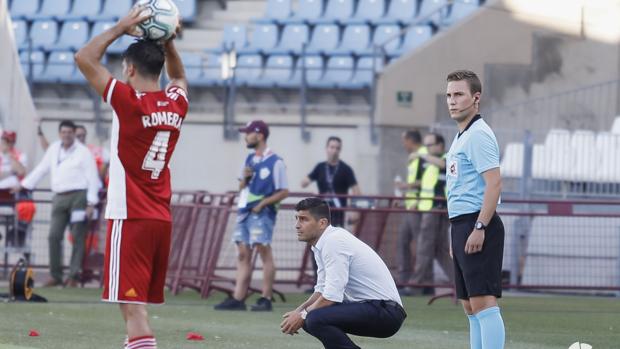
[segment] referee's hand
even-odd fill
[[[472,254],[477,253],[481,251],[483,246],[485,235],[485,230],[478,230],[474,229],[468,238],[464,249],[466,254]]]

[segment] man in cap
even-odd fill
[[[267,140],[269,136],[269,126],[261,120],[250,121],[246,126],[238,130],[245,134],[246,147],[253,150],[246,158],[239,179],[239,197],[237,223],[232,239],[236,243],[238,252],[236,284],[233,296],[215,306],[215,310],[246,310],[245,300],[251,279],[252,269],[252,253],[255,248],[261,258],[264,273],[262,295],[252,307],[251,311],[272,311],[271,301],[273,290],[273,283],[275,276],[275,268],[271,246],[272,237],[279,203],[288,196],[288,183],[286,173],[286,168],[282,159],[267,147]]]

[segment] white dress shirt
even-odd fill
[[[329,226],[312,248],[318,268],[317,273],[317,283],[314,291],[321,293],[323,298],[335,302],[357,302],[369,300],[392,300],[402,306],[402,302],[398,293],[395,282],[387,266],[374,250],[343,228]]]
[[[51,190],[55,193],[61,193],[78,190],[87,190],[87,200],[89,204],[96,204],[98,201],[98,191],[101,185],[94,158],[88,148],[76,140],[68,150],[61,146],[61,141],[56,141],[50,145],[45,153],[43,158],[33,171],[22,180],[21,185],[27,189],[33,189],[42,178],[49,172],[51,173]]]

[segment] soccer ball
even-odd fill
[[[147,6],[140,15],[152,14],[152,17],[138,24],[137,28],[142,38],[156,41],[169,39],[174,34],[179,22],[179,13],[178,9],[172,0],[138,0],[135,6]]]

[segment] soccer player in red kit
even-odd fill
[[[114,110],[111,133],[110,174],[106,215],[108,226],[104,271],[104,287],[102,301],[119,303],[126,324],[127,336],[125,348],[156,349],[156,342],[148,321],[146,304],[160,304],[164,302],[164,287],[170,247],[171,224],[170,205],[171,191],[168,165],[180,134],[180,128],[188,110],[187,85],[183,66],[172,39],[162,43],[140,40],[129,46],[123,55],[123,81],[115,79],[100,61],[108,46],[121,36],[136,34],[136,24],[148,18],[139,14],[143,8],[137,7],[107,31],[95,37],[76,53],[75,60],[80,70],[92,86]],[[160,89],[159,78],[164,65],[170,82],[164,91]]]

